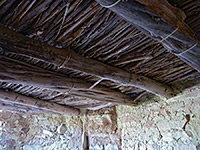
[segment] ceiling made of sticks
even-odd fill
[[[178,82],[196,79],[200,77],[199,73],[189,66],[176,56],[170,53],[159,43],[155,41],[127,22],[108,9],[102,7],[93,0],[71,0],[67,1],[61,0],[2,0],[0,3],[0,24],[23,34],[27,36],[49,44],[59,48],[67,48],[69,47],[76,52],[85,57],[97,60],[109,65],[125,70],[131,73],[135,73],[143,75],[170,86]],[[73,97],[65,93],[61,93],[27,85],[2,82],[0,83],[0,87],[4,89],[12,90],[18,93],[41,99],[72,106],[77,108],[98,109],[104,107],[111,106],[114,104],[96,101],[95,100]],[[186,22],[195,32],[200,40],[200,4],[199,0],[168,0],[171,4],[183,10],[187,14]],[[77,72],[72,70],[66,71],[59,70],[51,64],[47,64],[43,62],[38,62],[31,58],[14,55],[9,55],[8,57],[15,59],[56,72],[60,72],[67,75],[80,78],[90,82],[96,82],[98,79],[90,75]],[[133,87],[123,86],[111,81],[102,81],[100,84],[114,90],[119,91],[134,98],[145,91]],[[146,99],[152,95],[146,92]]]

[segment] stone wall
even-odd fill
[[[121,133],[119,129],[118,130],[117,119],[117,114],[115,106],[106,110],[102,110],[90,112],[88,112],[87,117],[88,118],[86,126],[88,130],[89,140],[90,150],[118,150],[121,144]]]
[[[89,144],[89,149],[92,150],[200,150],[200,88],[188,91],[171,99],[149,104],[145,104],[137,107],[120,106],[96,111],[90,111],[85,113],[79,117],[71,117],[63,115],[36,115],[30,116],[1,111],[0,114],[0,150],[10,150],[14,149],[25,150],[72,150],[81,150],[85,145]],[[86,138],[87,136],[88,142],[84,142]]]
[[[42,149],[47,150],[67,150],[65,149],[73,150],[80,150],[82,141],[81,137],[82,133],[82,123],[81,119],[77,117],[73,117],[58,115],[37,115],[31,116],[23,115],[7,112],[1,112],[0,115],[0,150],[12,150],[16,149],[21,150],[38,150]]]
[[[123,150],[128,150],[132,149],[137,150],[200,150],[198,149],[200,142],[200,89],[195,89],[197,90],[188,91],[174,98],[164,101],[164,100],[158,103],[154,103],[141,106],[135,108],[131,107],[127,107],[121,106],[117,107],[118,113],[118,125],[122,131],[122,136],[121,134],[122,142],[122,146],[121,146]]]

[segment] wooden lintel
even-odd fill
[[[142,31],[147,35],[162,43],[169,51],[180,58],[189,65],[195,69],[200,73],[200,41],[196,38],[194,33],[188,25],[184,21],[186,16],[183,11],[179,9],[174,7],[166,0],[130,0],[126,1],[121,1],[109,8],[111,10],[117,14],[121,16]],[[95,0],[99,3],[105,6],[109,6],[117,1],[115,0]]]
[[[13,109],[12,110],[19,111],[20,111],[21,108],[25,108],[22,110],[26,110],[28,112],[30,111],[36,113],[43,113],[60,114],[65,114],[74,116],[78,116],[80,113],[80,111],[81,110],[70,107],[57,104],[46,101],[41,101],[43,100],[36,99],[18,94],[10,91],[5,91],[0,89],[0,101],[1,103],[5,103],[5,110],[8,108],[6,107],[8,104],[12,104],[15,105],[17,107],[10,107],[10,106],[8,107]],[[16,105],[22,106],[21,107],[18,110],[17,106]],[[3,108],[3,105],[2,106]]]
[[[3,56],[0,56],[0,81],[3,82],[9,82],[19,84],[30,85],[35,87],[39,87],[43,89],[48,89],[53,91],[57,91],[62,93],[66,93],[72,96],[87,98],[99,101],[107,102],[111,102],[116,104],[131,105],[136,105],[136,104],[132,98],[127,95],[121,93],[102,86],[98,85],[91,89],[92,84],[76,78],[72,78],[51,72],[48,72],[48,71],[41,68],[26,64],[20,64],[20,62],[15,62],[15,60],[9,59]]]
[[[171,97],[173,92],[171,88],[166,85],[141,75],[136,74],[132,74],[123,70],[110,66],[95,60],[85,58],[79,55],[71,50],[61,49],[51,46],[47,44],[27,37],[21,34],[0,26],[0,51],[5,54],[17,54],[30,57],[41,61],[53,64],[59,68],[63,70],[69,69],[77,71],[100,78],[102,80],[108,80],[116,82],[122,85],[133,86],[147,91],[154,94],[168,98]]]

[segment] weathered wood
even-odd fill
[[[12,104],[9,102],[1,102],[0,100],[0,110],[5,111],[9,111],[17,113],[27,114],[31,115],[43,113],[45,112],[43,111],[29,107],[27,107],[23,105]],[[46,112],[44,113],[48,113],[50,112]]]
[[[108,8],[128,21],[133,24],[146,34],[151,37],[158,41],[162,42],[163,45],[171,52],[182,59],[184,61],[195,69],[200,72],[200,43],[195,37],[192,31],[189,27],[184,21],[185,17],[184,12],[172,6],[165,0],[128,0],[128,2],[120,2],[116,5],[110,8]],[[101,4],[106,5],[113,4],[117,0],[95,0]]]
[[[146,60],[151,59],[154,57],[152,56],[139,56],[134,58],[128,59],[127,60],[114,64],[117,65],[121,65],[128,64],[128,63],[137,61],[142,60]]]
[[[27,110],[35,110],[34,112],[39,113],[43,113],[60,114],[65,114],[74,116],[78,116],[80,114],[80,110],[71,107],[60,105],[46,101],[44,101],[25,96],[9,91],[5,91],[0,89],[0,102],[3,103],[10,103],[14,105],[20,105],[24,107],[27,107]],[[17,110],[18,108],[17,107],[12,110]]]
[[[17,63],[13,61],[7,59],[7,58],[0,56],[0,81],[3,82],[9,82],[19,84],[29,85],[42,88],[69,94],[69,95],[74,96],[87,98],[99,101],[110,102],[117,104],[128,105],[136,105],[136,104],[132,98],[126,95],[121,93],[102,86],[96,86],[92,89],[89,88],[93,85],[92,84],[79,79],[63,76],[49,72],[41,68],[35,67],[34,66]]]
[[[173,25],[176,25],[174,26],[178,27],[179,31],[189,36],[194,38],[194,33],[191,29],[184,21],[186,18],[186,17],[185,13],[181,10],[173,6],[166,0],[135,0],[142,4],[146,7],[151,11],[158,15]]]
[[[49,63],[56,65],[58,68],[62,68],[62,70],[67,69],[71,69],[77,71],[86,73],[104,80],[108,80],[120,83],[120,84],[129,86],[133,86],[161,96],[167,97],[168,98],[172,96],[172,89],[169,87],[156,81],[138,74],[131,74],[127,72],[122,70],[105,64],[97,61],[85,58],[79,55],[71,50],[61,49],[53,47],[39,41],[26,37],[23,35],[15,32],[4,27],[0,26],[0,50],[4,53],[9,53],[18,54],[30,57]]]

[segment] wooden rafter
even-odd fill
[[[10,91],[5,91],[0,89],[0,101],[2,109],[4,109],[3,107],[5,106],[5,110],[6,110],[19,111],[21,109],[28,113],[29,112],[35,113],[39,113],[64,114],[70,115],[77,116],[80,114],[80,110],[78,109],[72,108],[70,107],[57,104],[46,101],[41,101],[43,100],[36,99],[18,94]],[[12,104],[17,107],[14,107],[10,106],[9,104]],[[20,107],[19,110],[18,109],[17,105],[18,106]]]
[[[188,25],[184,22],[185,16],[184,12],[170,5],[167,0],[135,0],[121,1],[115,4],[117,5],[110,5],[113,4],[117,1],[115,0],[95,0],[99,3],[104,6],[112,6],[108,8],[122,17],[126,20],[133,24],[137,27],[147,35],[162,43],[168,50],[180,58],[199,72],[200,72],[200,42],[196,38],[194,34]]]
[[[5,54],[18,54],[34,58],[38,60],[56,65],[59,68],[65,69],[69,69],[85,73],[99,78],[102,80],[108,80],[112,81],[117,82],[122,85],[133,86],[147,91],[151,93],[166,97],[168,98],[172,96],[172,89],[169,87],[163,84],[151,79],[141,75],[136,74],[132,74],[122,70],[105,64],[91,59],[88,59],[79,55],[71,50],[66,51],[66,49],[61,49],[50,46],[42,42],[32,39],[8,29],[0,26],[0,50]]]
[[[3,56],[0,56],[0,81],[3,82],[12,82],[10,83],[29,85],[46,89],[56,91],[63,93],[67,93],[72,96],[81,97],[87,98],[99,101],[107,102],[111,102],[115,104],[128,105],[136,105],[136,104],[132,98],[126,95],[121,93],[102,86],[98,85],[91,89],[89,88],[93,85],[92,84],[88,82],[86,82],[80,79],[63,76],[49,72],[46,70],[31,65],[21,64],[17,62],[12,61]]]

